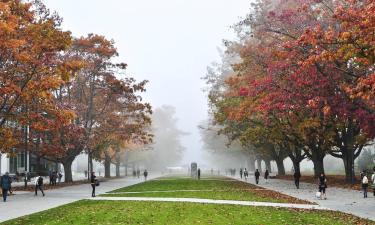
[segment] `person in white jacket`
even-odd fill
[[[363,176],[362,181],[362,187],[364,195],[364,198],[367,198],[368,188],[368,180],[366,172]]]

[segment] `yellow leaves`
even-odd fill
[[[341,32],[340,38],[344,41],[348,41],[351,37],[351,33],[349,32],[343,32],[342,34]]]

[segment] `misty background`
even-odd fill
[[[175,116],[178,120],[176,125],[180,130],[189,134],[181,137],[181,142],[186,150],[180,162],[201,161],[203,156],[201,138],[198,126],[200,122],[207,119],[207,99],[202,90],[204,83],[200,78],[204,76],[210,63],[220,59],[217,47],[222,45],[222,39],[233,39],[235,35],[230,26],[239,20],[240,15],[246,15],[250,7],[250,0],[207,0],[203,1],[195,0],[161,0],[157,1],[147,0],[82,0],[78,1],[70,0],[59,1],[55,0],[44,0],[45,4],[53,11],[57,11],[63,19],[63,27],[72,31],[74,36],[81,36],[91,32],[103,35],[110,39],[114,39],[120,55],[119,60],[129,64],[127,73],[140,80],[146,79],[150,81],[147,87],[147,92],[144,97],[155,109],[164,105],[175,107]]]

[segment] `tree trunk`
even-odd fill
[[[261,167],[262,163],[262,161],[259,157],[257,160],[257,168],[261,174],[262,172],[263,174],[262,169],[262,165]]]
[[[324,157],[322,158],[323,157],[319,157],[315,159],[313,159],[314,169],[314,175],[316,178],[320,176],[320,174],[325,173],[324,168],[324,163],[323,161]]]
[[[277,158],[279,159],[275,159],[278,171],[278,175],[285,175],[284,159],[282,158]]]
[[[109,178],[111,177],[110,172],[111,162],[110,157],[106,155],[105,158],[104,166],[105,168],[105,178]]]
[[[267,159],[263,161],[265,161],[266,168],[269,172],[270,174],[272,172],[271,167],[271,160]]]
[[[72,164],[74,159],[69,159],[62,162],[64,169],[65,182],[73,182],[72,173]]]
[[[36,170],[37,174],[41,174],[42,170],[41,165],[41,158],[37,153],[36,158]]]
[[[125,164],[125,176],[128,176],[128,166],[129,165]]]
[[[120,176],[120,161],[118,161],[120,160],[116,161],[116,177],[119,178]]]
[[[354,162],[354,152],[352,151],[351,150],[350,154],[344,154],[342,158],[344,164],[346,181],[348,183],[355,183],[356,178],[355,180]]]
[[[254,172],[255,170],[255,160],[256,160],[254,156],[252,155],[250,155],[248,159],[248,171]]]
[[[297,173],[301,174],[300,169],[300,161],[298,160],[292,160],[293,164],[294,172]]]

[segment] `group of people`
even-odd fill
[[[140,176],[140,169],[135,170],[134,168],[133,173],[133,177],[135,177],[139,178]]]
[[[243,177],[246,181],[249,175],[249,173],[246,168],[240,168],[240,178],[243,179]],[[254,173],[255,180],[256,184],[259,184],[259,179],[261,175],[259,171],[259,169],[256,169]],[[270,174],[268,169],[267,168],[264,174],[264,178],[266,182],[267,184],[268,182],[268,181]]]
[[[63,176],[61,172],[51,171],[49,171],[49,185],[53,185],[53,186],[57,184],[57,179],[59,184],[60,182],[61,184],[61,180]]]
[[[230,174],[228,175],[232,176],[235,176],[236,174],[236,169],[232,168],[230,168],[226,170],[226,175]]]

